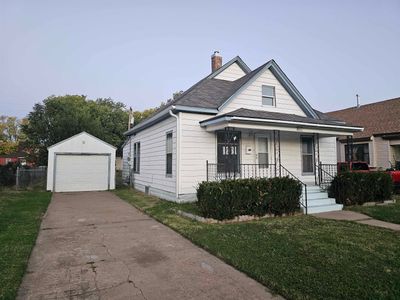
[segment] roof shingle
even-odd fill
[[[254,110],[241,108],[236,110],[235,110],[225,114],[216,116],[201,122],[205,122],[223,117],[240,117],[260,119],[276,120],[283,121],[296,122],[316,124],[320,124],[340,126],[355,126],[342,121],[336,120],[332,118],[316,119],[308,117],[303,117],[298,115],[292,114],[287,114],[268,111],[260,110]]]
[[[347,122],[357,124],[364,127],[364,131],[355,133],[353,138],[363,138],[381,134],[396,133],[400,132],[400,97],[396,98],[374,103],[363,105],[359,107],[353,107],[341,110],[325,113],[331,117],[341,119]]]

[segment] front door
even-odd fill
[[[218,173],[238,173],[240,169],[240,132],[236,131],[225,130],[217,132],[217,153]]]

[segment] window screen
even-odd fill
[[[266,85],[263,85],[262,88],[262,105],[272,106],[275,105],[275,87]]]
[[[166,174],[168,175],[172,175],[172,156],[173,148],[172,137],[172,133],[167,133],[166,138]]]

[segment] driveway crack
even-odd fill
[[[131,271],[129,267],[125,261],[121,259],[122,264],[125,266],[128,272],[127,280],[126,281],[130,284],[137,290],[138,290],[144,299],[147,300],[142,289],[136,285],[133,279],[131,279],[132,273],[131,275]],[[107,253],[110,257],[115,259],[111,253],[108,247],[105,242],[105,235],[106,234],[102,233],[102,245],[105,249]]]

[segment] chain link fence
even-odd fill
[[[42,167],[27,169],[19,167],[18,167],[16,171],[16,189],[18,190],[30,188],[46,188],[47,172],[47,167]]]

